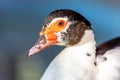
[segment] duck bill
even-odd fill
[[[55,43],[51,41],[47,41],[44,35],[40,37],[40,38],[32,48],[30,49],[28,55],[27,53],[27,57],[31,57],[30,56],[35,54],[41,51],[47,47],[52,45],[53,44]]]

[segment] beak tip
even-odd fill
[[[29,52],[28,52],[26,56],[28,58],[31,56]]]
[[[35,47],[37,46],[33,46],[28,52],[26,56],[28,58],[33,55],[39,52],[41,50]]]

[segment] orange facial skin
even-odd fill
[[[57,40],[57,38],[58,38],[56,34],[55,33],[59,32],[64,29],[65,29],[66,25],[67,25],[67,21],[61,20],[56,20],[58,21],[54,22],[45,28],[46,29],[42,31],[41,30],[40,35],[45,35],[47,40],[47,41],[51,41],[55,43],[59,42]]]

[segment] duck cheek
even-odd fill
[[[58,43],[57,38],[58,38],[56,34],[52,33],[50,34],[46,34],[47,41],[54,43]]]

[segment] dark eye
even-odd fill
[[[64,25],[64,21],[63,23],[62,21],[58,23],[58,26],[60,26]]]

